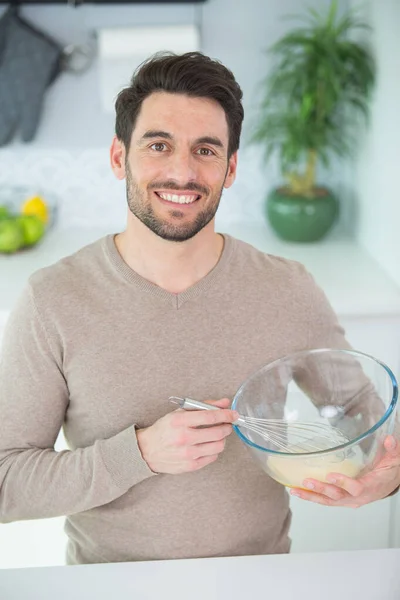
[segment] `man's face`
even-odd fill
[[[120,155],[124,167],[122,175],[126,177],[127,197],[130,212],[156,234],[163,239],[180,242],[190,239],[212,221],[218,208],[223,188],[232,185],[236,170],[236,153],[228,160],[227,153],[229,138],[228,127],[224,111],[218,103],[209,99],[188,97],[184,95],[156,92],[144,100],[132,135],[129,153]]]

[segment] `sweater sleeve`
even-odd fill
[[[142,457],[138,447],[134,424],[126,429],[107,439],[99,439],[91,446],[74,450],[55,451],[54,445],[64,421],[69,400],[68,387],[62,371],[62,362],[45,331],[34,302],[31,290],[29,285],[13,311],[6,325],[0,358],[0,522],[6,523],[18,520],[46,518],[69,515],[87,510],[110,502],[127,492],[129,488],[154,475]]]

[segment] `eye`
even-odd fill
[[[204,156],[210,156],[214,154],[209,148],[199,148],[197,152],[201,155]]]
[[[166,144],[162,142],[156,142],[149,147],[153,149],[157,152],[161,152],[166,148]]]

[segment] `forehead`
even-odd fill
[[[229,134],[225,111],[217,101],[207,98],[190,97],[182,94],[175,94],[163,92],[154,92],[143,101],[133,132],[133,137],[140,137],[147,129],[159,129],[177,136],[182,134],[186,137],[195,138],[207,135],[217,135],[227,142]]]

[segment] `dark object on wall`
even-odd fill
[[[78,7],[83,4],[103,4],[107,5],[124,4],[152,4],[156,3],[169,4],[186,4],[203,3],[208,0],[114,0],[116,1],[108,0],[12,0],[8,2],[0,2],[0,4],[8,4],[12,5],[27,4],[27,5],[34,4],[65,4]]]
[[[34,138],[40,118],[44,96],[49,86],[54,82],[61,70],[62,48],[53,40],[35,28],[19,16],[17,8],[13,7],[6,11],[0,21],[0,30],[2,42],[0,50],[0,147],[11,141],[18,128],[20,128],[22,140],[27,143]]]

